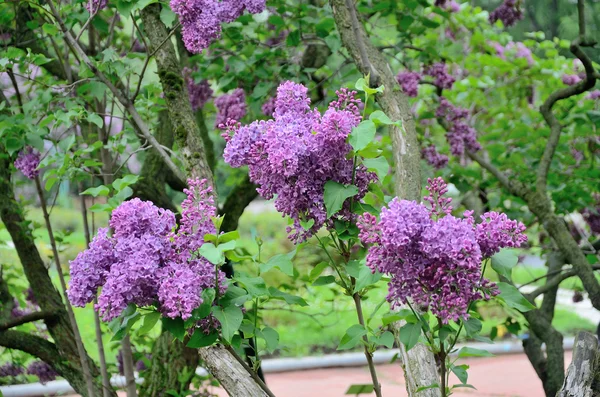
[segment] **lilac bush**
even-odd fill
[[[355,98],[355,93],[344,89],[337,91],[338,99],[330,104],[328,109],[322,114],[316,109],[311,109],[306,87],[289,81],[278,86],[273,118],[266,121],[257,121],[245,126],[234,125],[223,135],[227,142],[224,154],[225,161],[233,167],[248,166],[250,179],[257,185],[259,194],[268,200],[276,196],[275,205],[278,211],[293,218],[293,225],[287,229],[291,241],[300,242],[311,236],[324,225],[331,226],[332,220],[328,219],[323,197],[325,182],[334,181],[343,184],[355,184],[358,188],[357,200],[367,193],[368,184],[376,180],[376,176],[361,166],[354,167],[353,160],[347,157],[352,148],[346,141],[353,127],[357,126],[362,119],[360,113],[361,101]],[[346,220],[354,219],[347,202],[335,218]],[[305,221],[314,223],[306,230],[301,223]]]
[[[7,363],[0,366],[0,377],[15,377],[20,375],[24,373],[24,371],[23,367],[17,364],[13,363]]]
[[[122,204],[114,210],[110,222],[110,233],[108,228],[100,229],[87,250],[83,251],[71,263],[71,281],[68,294],[71,303],[77,306],[84,306],[92,301],[96,295],[98,288],[102,287],[96,308],[106,321],[118,317],[128,305],[147,306],[158,304],[158,308],[166,317],[187,319],[191,316],[191,312],[202,303],[201,293],[204,289],[215,287],[215,266],[195,253],[203,243],[205,234],[213,234],[217,231],[211,220],[216,214],[211,188],[206,186],[206,181],[190,180],[185,191],[187,198],[182,205],[182,219],[179,229],[175,231],[175,215],[170,211],[158,208],[153,204],[136,198]],[[219,289],[225,291],[224,275],[219,271]]]
[[[192,76],[193,70],[187,67],[183,68],[183,74],[185,78],[186,83],[191,106],[193,111],[196,111],[200,109],[204,106],[206,102],[212,98],[213,92],[207,80],[203,80],[197,84]]]
[[[466,211],[461,219],[452,215],[451,199],[443,196],[448,191],[445,183],[440,177],[429,181],[429,195],[424,200],[429,205],[395,198],[381,212],[379,223],[373,214],[365,213],[359,218],[360,240],[369,247],[366,264],[372,269],[390,275],[388,300],[393,306],[402,303],[413,302],[422,308],[428,309],[444,323],[469,318],[468,307],[471,302],[481,299],[486,300],[498,293],[494,285],[484,278],[481,269],[482,261],[505,247],[518,247],[527,240],[524,224],[510,220],[503,214],[489,212],[481,216],[481,223],[475,224],[471,211]]]

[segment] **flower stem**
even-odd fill
[[[378,379],[374,363],[372,354],[369,350],[368,345],[368,339],[367,335],[363,335],[364,347],[364,351],[367,361],[368,365],[374,388],[375,393],[377,397],[381,397],[381,386]],[[361,304],[360,295],[356,292],[352,295],[355,304],[359,323],[365,328],[365,323]]]

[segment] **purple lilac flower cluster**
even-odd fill
[[[213,91],[210,86],[207,80],[203,80],[199,83],[196,83],[193,76],[193,70],[187,67],[183,68],[183,74],[186,82],[190,103],[193,111],[196,111],[202,108],[207,101],[212,97]]]
[[[20,365],[13,363],[7,363],[0,366],[0,377],[15,377],[20,375],[24,373],[24,369]]]
[[[306,87],[287,80],[278,87],[273,119],[255,122],[241,127],[234,124],[223,136],[227,142],[224,152],[224,160],[233,167],[248,166],[250,179],[257,184],[259,194],[268,200],[276,196],[275,203],[277,210],[293,219],[293,226],[288,228],[291,241],[300,242],[311,236],[324,225],[330,226],[331,221],[327,216],[323,195],[326,182],[333,181],[346,185],[353,183],[360,189],[354,199],[360,199],[366,194],[369,183],[376,180],[375,174],[367,171],[364,166],[354,167],[353,160],[346,157],[353,149],[346,141],[349,134],[361,121],[360,109],[362,102],[355,97],[355,92],[342,89],[337,92],[338,99],[330,104],[323,115],[316,109],[311,109]],[[348,199],[336,217],[345,220],[353,218]],[[301,221],[311,221],[315,223],[307,230],[302,226]]]
[[[274,97],[269,97],[264,103],[261,108],[263,114],[268,117],[272,117],[274,112],[275,112],[275,106],[276,98]]]
[[[591,230],[595,234],[600,234],[600,194],[597,194],[594,196],[596,201],[596,205],[592,207],[584,209],[582,213],[585,220],[588,224]]]
[[[467,319],[469,303],[479,299],[488,299],[497,293],[496,286],[484,278],[481,272],[481,262],[504,247],[518,247],[528,239],[523,233],[526,228],[522,224],[508,219],[505,215],[490,211],[482,216],[482,223],[475,224],[471,211],[466,211],[462,219],[451,215],[451,199],[443,196],[447,191],[447,185],[440,177],[429,181],[430,195],[424,198],[428,205],[395,198],[382,210],[379,223],[374,215],[366,213],[359,217],[358,224],[360,231],[359,237],[364,244],[370,244],[367,257],[367,264],[372,270],[390,274],[388,301],[395,305],[409,301],[428,309],[445,323],[451,320]]]
[[[199,53],[208,48],[212,41],[219,38],[221,34],[221,24],[233,22],[246,11],[254,14],[262,12],[265,8],[265,0],[170,0],[171,9],[178,15],[182,28],[182,34],[185,47],[192,53]]]
[[[106,321],[118,317],[128,305],[147,306],[158,303],[159,310],[166,316],[173,318],[179,317],[186,319],[190,317],[192,311],[202,303],[201,294],[203,289],[215,287],[215,270],[212,264],[195,254],[204,241],[203,236],[209,233],[213,234],[217,231],[210,218],[217,215],[210,187],[206,187],[206,180],[188,180],[189,189],[184,190],[188,197],[182,204],[182,218],[179,229],[175,232],[175,216],[172,212],[156,207],[150,202],[134,199],[124,203],[114,210],[110,221],[111,235],[108,228],[100,229],[87,250],[83,251],[71,263],[71,281],[68,293],[71,303],[77,306],[84,306],[92,301],[96,295],[98,288],[102,287],[96,308]],[[225,292],[224,275],[219,271],[219,288]]]
[[[595,100],[600,98],[600,90],[592,90],[594,91],[590,91],[587,96],[587,99]]]
[[[444,168],[448,163],[449,160],[447,156],[438,152],[436,147],[432,143],[422,149],[421,152],[422,158],[426,160],[426,162],[435,168],[438,169]]]
[[[422,77],[420,73],[416,72],[405,71],[403,72],[399,72],[396,79],[402,88],[402,90],[407,96],[412,97],[416,97],[418,93],[418,88]]]
[[[501,20],[505,27],[510,27],[523,18],[523,14],[521,9],[519,5],[519,1],[515,0],[504,0],[502,4],[489,14],[489,21],[494,24],[496,21]]]
[[[28,366],[27,370],[27,374],[37,376],[40,382],[40,383],[44,384],[50,381],[55,380],[58,374],[52,367],[43,361],[34,361]]]
[[[460,10],[460,4],[458,3],[454,0],[452,0],[445,2],[445,4],[443,6],[444,9],[451,12],[459,12]]]
[[[481,147],[477,141],[477,137],[475,129],[468,125],[467,120],[469,114],[468,110],[456,106],[452,104],[445,98],[441,97],[439,106],[436,111],[436,117],[443,118],[448,122],[449,126],[446,137],[450,146],[451,153],[456,156],[460,156],[464,153],[465,149],[472,151],[478,151]]]
[[[108,3],[108,0],[87,0],[85,6],[88,11],[91,14],[96,13],[101,10],[107,7]]]
[[[438,62],[424,68],[424,74],[430,76],[434,78],[434,84],[438,87],[444,89],[451,89],[455,81],[455,78],[451,76],[448,72],[446,64],[442,62]]]
[[[227,122],[230,120],[240,121],[247,113],[247,108],[245,94],[243,89],[237,88],[230,94],[223,94],[214,101],[218,111],[215,122],[215,126],[219,128],[224,128]]]
[[[15,167],[20,171],[28,178],[32,180],[36,177],[39,173],[38,167],[41,159],[41,156],[39,152],[33,148],[28,146],[20,152],[17,158],[14,163]]]
[[[581,77],[577,76],[579,75],[564,74],[563,76],[562,74],[562,82],[566,85],[570,85],[568,86],[574,85],[582,81]]]
[[[507,58],[506,53],[508,52],[514,55],[515,58],[525,58],[530,66],[535,63],[531,50],[527,47],[521,42],[515,42],[510,41],[505,47],[499,43],[495,42],[491,43],[491,44],[499,58],[506,60]]]

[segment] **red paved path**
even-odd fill
[[[498,356],[491,358],[474,358],[461,360],[460,364],[469,364],[469,383],[475,386],[478,390],[466,389],[458,389],[452,396],[457,397],[544,397],[542,386],[529,362],[524,354]],[[370,377],[367,368],[329,368],[294,372],[276,373],[266,375],[268,385],[277,397],[342,397],[350,384],[357,383],[370,383]],[[384,397],[403,397],[407,396],[404,385],[402,372],[399,364],[377,365],[377,370],[380,380]],[[571,352],[565,352],[566,367],[571,360]],[[215,390],[219,396],[227,397],[227,393],[222,390]],[[460,383],[452,375],[450,384]],[[238,397],[252,397],[250,396],[234,396]]]

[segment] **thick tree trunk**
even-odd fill
[[[559,397],[595,397],[600,395],[600,353],[598,349],[598,339],[592,334],[585,332],[580,332],[576,339],[572,361],[569,367],[562,387],[556,396]]]
[[[249,372],[245,369],[231,353],[222,346],[217,345],[205,348],[199,350],[200,357],[211,374],[217,378],[222,386],[228,393],[231,397],[268,397],[268,395],[251,376]]]
[[[420,200],[421,190],[420,163],[420,152],[413,118],[410,109],[407,97],[397,89],[397,83],[387,61],[378,49],[371,44],[362,24],[354,14],[356,10],[352,1],[338,0],[330,0],[333,11],[335,21],[343,43],[360,71],[364,74],[370,73],[373,84],[383,84],[385,88],[383,93],[377,94],[376,99],[385,113],[393,120],[402,120],[401,127],[393,127],[390,132],[393,146],[395,177],[395,190],[398,197],[410,200]],[[410,396],[416,395],[424,397],[436,397],[440,395],[439,388],[433,388],[417,392],[418,387],[428,386],[439,383],[439,376],[433,355],[425,345],[419,343],[407,352],[404,345],[400,345],[400,356],[405,375],[407,391]]]

